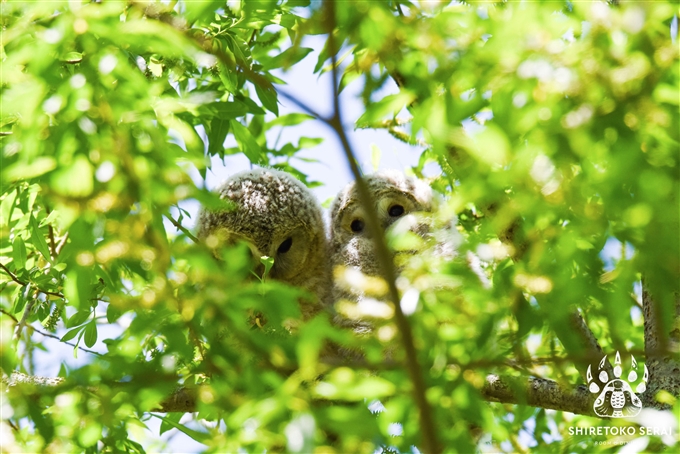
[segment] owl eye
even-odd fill
[[[401,216],[404,212],[404,207],[401,205],[396,204],[398,205],[394,205],[389,208],[388,213],[390,216],[395,217]]]
[[[350,227],[353,232],[358,233],[362,232],[364,228],[364,222],[361,220],[357,219],[353,221],[352,222],[350,226]]]
[[[292,238],[289,237],[281,243],[277,250],[278,253],[285,253],[289,251],[291,247],[293,242]]]

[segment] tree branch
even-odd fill
[[[328,47],[332,62],[333,116],[328,124],[333,128],[341,143],[346,158],[356,182],[360,201],[364,209],[368,228],[374,240],[375,252],[382,274],[388,286],[388,294],[393,304],[395,321],[398,328],[406,355],[406,365],[413,387],[414,399],[419,411],[419,419],[424,451],[430,453],[440,452],[441,448],[438,444],[431,409],[426,397],[427,388],[419,363],[410,325],[401,307],[400,302],[399,292],[396,286],[396,272],[391,253],[388,248],[376,213],[373,208],[374,204],[368,187],[363,179],[353,151],[343,127],[340,101],[338,87],[338,71],[336,57],[337,49],[333,33],[336,23],[334,2],[327,1],[323,4],[327,9],[329,19],[328,30]]]
[[[179,387],[160,403],[158,408],[150,411],[175,412],[193,412],[198,411],[197,406],[198,387]],[[62,377],[46,377],[29,375],[19,372],[14,372],[9,376],[3,373],[0,382],[7,387],[24,386],[46,387],[51,388],[67,385],[67,380]]]
[[[12,319],[15,323],[17,323],[19,322],[17,318],[15,317],[10,313],[5,310],[0,308],[0,313],[2,313],[6,315]]]
[[[540,408],[551,409],[596,417],[592,408],[593,396],[584,385],[573,388],[562,386],[553,381],[534,377],[529,378],[503,377],[491,374],[487,376],[481,391],[482,396],[486,401],[510,404],[522,404]],[[150,411],[171,412],[193,412],[198,411],[197,404],[200,399],[201,391],[201,386],[180,386],[159,403],[159,408]],[[66,385],[68,381],[61,377],[49,377],[33,376],[18,372],[14,372],[9,376],[3,375],[1,382],[8,387],[23,386],[47,387],[51,388]]]
[[[176,220],[169,214],[164,215],[174,226],[188,237],[195,243],[199,243],[199,241],[189,230],[184,227]]]
[[[29,284],[28,282],[24,282],[17,278],[17,276],[10,271],[6,266],[0,263],[0,268],[6,272],[10,277],[13,281],[22,286],[25,286]],[[36,287],[35,289],[37,292],[58,297],[60,298],[64,298],[64,295],[62,293],[47,291]]]
[[[482,395],[487,401],[515,404],[524,404],[536,407],[556,410],[591,416],[596,416],[592,407],[594,398],[585,385],[581,385],[574,388],[566,388],[553,381],[539,378],[518,378],[502,377],[493,374],[487,376],[485,384],[482,389]]]
[[[82,347],[67,341],[62,341],[60,337],[50,333],[47,333],[36,328],[29,324],[25,326],[32,331],[46,337],[58,340],[62,343],[73,347],[85,352],[99,356],[103,356],[101,353]],[[18,319],[11,314],[5,310],[0,308],[0,312],[6,315],[12,319],[16,325],[20,323]]]

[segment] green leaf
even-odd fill
[[[323,143],[324,139],[322,138],[308,137],[301,137],[297,147],[300,149],[306,149],[315,147],[322,143]]]
[[[167,413],[167,416],[163,420],[160,426],[159,435],[161,435],[166,432],[176,427],[176,426],[167,421],[171,421],[178,425],[180,420],[184,414],[180,412],[176,412],[174,413]]]
[[[44,408],[39,404],[37,399],[27,399],[26,404],[28,407],[28,412],[35,426],[42,437],[46,445],[50,443],[54,436],[54,427],[52,418],[47,417],[43,414]]]
[[[78,52],[68,52],[63,56],[61,60],[67,63],[72,64],[76,64],[81,62],[83,58],[82,54]]]
[[[71,327],[80,325],[86,321],[91,315],[91,311],[87,310],[82,310],[77,312],[68,319],[66,323],[66,327]]]
[[[31,239],[33,244],[36,248],[43,256],[48,262],[52,263],[52,260],[48,246],[43,236],[33,215],[30,216],[31,235]]]
[[[667,84],[660,84],[655,87],[653,94],[653,98],[660,103],[665,103],[677,106],[680,102],[680,96],[678,96],[678,88]]]
[[[374,399],[383,398],[394,395],[396,389],[394,384],[387,380],[376,376],[370,377],[364,377],[359,375],[351,369],[345,367],[341,367],[333,371],[322,381],[317,384],[314,389],[314,393],[321,397],[329,399],[340,399],[350,401],[361,401],[367,399]]]
[[[238,79],[235,71],[231,70],[222,63],[221,62],[219,66],[220,70],[219,73],[219,77],[223,84],[223,85],[227,92],[232,93],[236,93],[238,90]]]
[[[86,329],[82,326],[80,327],[74,328],[66,332],[66,334],[62,337],[60,341],[62,342],[66,342],[74,338],[80,332],[84,329]]]
[[[201,105],[198,109],[199,114],[212,115],[223,120],[229,120],[238,118],[244,116],[248,113],[248,108],[243,102],[214,102],[212,103],[208,103]]]
[[[288,68],[306,57],[314,49],[310,48],[293,46],[272,58],[264,64],[267,69],[273,69],[283,67]]]
[[[292,113],[290,114],[282,115],[267,123],[267,127],[280,126],[293,126],[298,125],[306,121],[316,119],[312,115],[301,113]]]
[[[40,176],[52,170],[56,167],[56,162],[54,158],[50,157],[39,157],[27,164],[23,162],[18,163],[7,166],[4,170],[4,176],[8,181],[27,180]]]
[[[264,115],[266,114],[265,110],[260,107],[254,100],[248,97],[245,97],[241,95],[235,95],[234,98],[244,105],[247,109],[247,113],[250,113],[256,115]]]
[[[473,139],[471,143],[467,142],[463,144],[468,152],[476,159],[481,162],[498,169],[507,164],[510,157],[510,144],[505,134],[498,126],[491,124],[486,124],[484,129],[474,134]]]
[[[86,156],[82,155],[78,155],[74,160],[72,164],[53,173],[51,177],[51,186],[55,192],[65,196],[78,197],[87,197],[92,193],[94,188],[93,179],[94,174],[92,166]]]
[[[257,95],[260,100],[262,104],[265,108],[273,113],[278,116],[278,104],[277,93],[273,86],[267,81],[260,83],[254,83]]]
[[[407,91],[401,91],[400,93],[393,95],[389,95],[379,101],[368,106],[365,112],[356,122],[357,127],[361,128],[373,125],[388,116],[395,117],[399,112],[410,104],[415,100],[415,95]]]
[[[208,433],[199,432],[188,428],[185,426],[174,421],[170,418],[151,413],[151,415],[165,422],[169,425],[177,429],[185,434],[197,442],[206,444],[212,439],[212,435]]]
[[[219,8],[224,6],[224,1],[208,0],[206,1],[190,1],[185,3],[184,6],[186,13],[186,17],[189,22],[193,22],[197,21],[200,23],[206,22],[207,23],[214,19],[214,11]]]
[[[3,199],[0,205],[0,225],[4,228],[8,227],[10,223],[10,218],[12,214],[15,204],[18,192],[18,190],[14,190],[10,192],[5,194]]]
[[[76,267],[69,271],[64,282],[64,294],[69,303],[81,311],[90,313],[92,293],[93,288],[91,284],[92,280],[92,274],[91,270],[83,267]]]
[[[112,304],[108,304],[106,314],[106,318],[109,324],[110,323],[114,323],[122,316],[123,312],[123,311]]]
[[[29,293],[31,285],[26,285],[18,289],[12,310],[13,314],[17,314],[21,313],[30,297]]]
[[[84,336],[85,345],[88,347],[93,347],[97,340],[97,326],[95,321],[93,320],[86,325]]]
[[[13,243],[12,250],[15,268],[18,270],[24,269],[26,264],[26,257],[27,257],[25,244],[20,236],[17,236]]]
[[[264,281],[268,275],[269,271],[270,271],[274,264],[274,257],[263,256],[260,258],[260,262],[264,265],[265,269],[262,278],[263,282]]]
[[[235,137],[240,149],[249,159],[252,163],[262,163],[266,162],[266,155],[248,129],[239,122],[237,121],[230,121],[231,129]]]

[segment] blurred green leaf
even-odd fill
[[[58,169],[51,176],[51,183],[55,191],[64,196],[81,197],[89,196],[93,191],[93,169],[88,159],[84,155],[79,155],[74,159],[73,163],[66,167]]]
[[[17,236],[14,241],[12,247],[13,256],[14,262],[16,269],[21,270],[25,268],[27,255],[25,245],[21,237]]]
[[[292,114],[281,115],[266,124],[270,127],[277,126],[293,126],[298,125],[306,121],[315,119],[314,117],[308,114],[300,113],[290,113]]]
[[[56,168],[56,161],[51,157],[39,157],[30,163],[18,163],[10,165],[4,168],[3,172],[6,178],[10,181],[14,181],[26,179],[26,180],[40,176]]]
[[[369,127],[388,116],[394,117],[403,109],[416,99],[414,95],[406,91],[401,91],[400,93],[393,95],[388,95],[381,100],[368,106],[365,112],[357,119],[356,124],[358,128]]]

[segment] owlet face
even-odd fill
[[[219,211],[202,210],[198,223],[198,236],[203,239],[211,235],[228,244],[243,240],[249,243],[256,257],[265,256],[274,258],[274,264],[269,274],[271,278],[302,287],[317,295],[318,299],[323,302],[325,288],[323,280],[329,281],[324,226],[320,207],[307,187],[291,175],[274,169],[256,169],[234,175],[216,189],[222,199],[233,202],[233,208]]]
[[[355,268],[365,274],[374,276],[379,274],[379,266],[375,257],[373,241],[367,229],[364,209],[361,205],[355,182],[348,184],[338,195],[331,206],[331,252],[333,260],[333,266],[342,265]],[[399,171],[386,171],[364,177],[375,204],[372,208],[377,213],[381,228],[385,230],[404,217],[414,212],[431,211],[433,194],[431,188],[423,182],[406,176]]]

